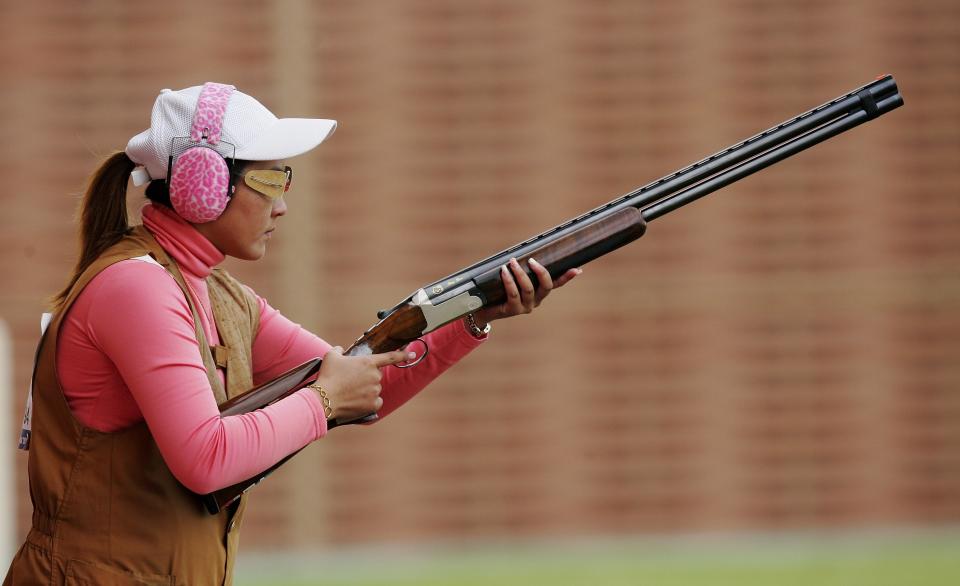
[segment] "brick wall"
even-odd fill
[[[496,324],[492,340],[399,413],[373,428],[336,430],[255,490],[245,542],[250,547],[444,538],[957,523],[960,519],[960,208],[960,100],[960,7],[950,0],[805,2],[606,1],[348,2],[342,0],[206,3],[171,0],[162,5],[123,2],[3,3],[0,14],[12,27],[0,39],[0,172],[6,177],[0,228],[1,315],[15,335],[16,410],[21,410],[43,299],[60,287],[74,257],[72,215],[83,180],[101,158],[146,126],[156,91],[214,80],[233,83],[283,116],[322,116],[341,120],[333,140],[298,160],[290,208],[265,260],[227,265],[288,315],[335,343],[347,345],[386,308],[415,288],[883,74],[896,74],[907,107],[660,220],[639,243],[589,265],[581,279],[531,316]],[[15,473],[22,502],[16,523],[22,534],[30,523],[24,455],[18,455]]]

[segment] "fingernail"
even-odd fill
[[[407,358],[410,360],[412,360],[416,358],[416,356],[417,356],[415,352],[408,352],[407,354]]]
[[[528,263],[532,265],[534,264],[538,265],[541,264],[532,257],[531,256],[528,260]]]

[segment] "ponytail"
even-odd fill
[[[80,253],[73,273],[66,287],[53,298],[54,311],[59,311],[73,287],[83,272],[108,248],[119,241],[127,232],[129,228],[128,224],[126,195],[129,176],[136,164],[122,151],[109,156],[91,176],[78,213],[80,224]]]

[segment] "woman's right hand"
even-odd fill
[[[380,410],[383,404],[380,381],[382,376],[381,367],[401,363],[415,358],[415,354],[400,350],[391,352],[361,356],[343,356],[341,347],[337,346],[330,349],[323,358],[320,370],[315,384],[323,388],[328,398],[331,413],[329,418],[346,422],[367,416]]]

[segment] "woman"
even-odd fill
[[[416,356],[406,350],[353,358],[288,320],[253,291],[215,267],[227,256],[248,260],[260,259],[287,208],[284,198],[293,177],[284,160],[314,148],[335,130],[334,120],[278,119],[256,100],[225,85],[211,83],[178,91],[163,90],[155,102],[150,128],[131,139],[125,152],[113,155],[93,174],[81,208],[81,253],[73,276],[55,301],[54,313],[37,356],[32,399],[33,420],[29,464],[33,525],[6,578],[7,584],[230,584],[244,499],[213,516],[205,513],[197,497],[249,478],[327,433],[327,419],[349,420],[376,412],[382,419],[486,339],[490,321],[531,312],[552,289],[580,274],[572,269],[554,282],[543,266],[530,262],[541,283],[537,291],[516,260],[501,270],[508,301],[433,331],[424,338],[432,352],[415,369],[386,368]],[[218,404],[317,355],[325,358],[314,384],[264,409],[238,416],[219,417]],[[128,228],[125,193],[130,176],[139,185],[149,181],[142,226]]]

